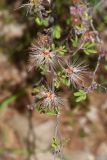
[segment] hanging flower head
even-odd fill
[[[69,80],[71,83],[75,88],[80,88],[78,89],[85,87],[84,80],[85,79],[87,74],[88,74],[87,68],[88,67],[84,65],[82,61],[82,63],[77,62],[79,61],[75,61],[71,63],[69,62],[67,62],[67,66],[65,70],[66,75]]]
[[[58,51],[52,48],[52,47],[49,37],[46,35],[44,35],[40,34],[36,40],[32,45],[30,48],[30,60],[29,58],[30,64],[30,68],[38,67],[42,67],[43,69],[47,69],[45,70],[49,72],[51,71],[55,71],[55,68],[58,63],[59,63],[60,59],[61,56],[57,54]]]
[[[53,109],[57,109],[61,106],[62,106],[63,103],[61,97],[60,97],[55,93],[54,89],[48,88],[50,87],[46,88],[45,86],[41,86],[38,90],[38,91],[35,95],[35,101],[37,108],[45,110],[46,109],[51,109],[49,110]]]

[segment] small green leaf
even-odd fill
[[[36,24],[40,26],[42,26],[42,22],[40,18],[37,17],[35,20]]]
[[[76,35],[75,39],[71,39],[73,47],[76,47],[74,48],[78,47],[79,41],[79,39]]]
[[[66,19],[66,24],[69,25],[71,24],[71,17]]]
[[[74,95],[76,98],[76,102],[80,102],[86,99],[87,97],[87,95],[85,91],[83,90],[79,90],[79,91],[74,93]]]
[[[35,20],[36,24],[39,26],[46,26],[47,28],[48,24],[48,19],[40,19],[38,16]]]
[[[91,42],[86,42],[83,46],[84,53],[88,55],[92,54],[97,53],[97,50],[95,48],[95,43]]]
[[[55,25],[57,26],[54,26],[53,31],[53,38],[58,39],[60,39],[62,30],[61,31],[61,27],[59,25]]]
[[[67,50],[65,46],[61,46],[58,48],[59,54],[64,55],[66,55],[64,54],[68,51]]]
[[[60,143],[60,141],[54,137],[53,137],[51,145],[51,147],[54,151],[55,150],[59,147]]]
[[[47,27],[48,25],[48,19],[44,19],[46,20],[43,20],[42,24],[43,22],[43,26]]]
[[[51,111],[46,113],[46,114],[50,116],[53,116],[59,114]]]

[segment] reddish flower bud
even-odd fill
[[[68,78],[71,83],[75,88],[79,88],[84,87],[84,79],[87,74],[88,74],[87,67],[88,66],[84,66],[83,63],[78,63],[80,62],[76,61],[72,63],[67,62],[67,69],[66,67],[65,72]]]
[[[73,25],[76,25],[77,26],[81,24],[81,21],[79,17],[73,17],[72,22],[73,20]]]
[[[106,57],[107,55],[107,51],[105,50],[103,50],[100,52],[101,56],[102,57]]]
[[[94,41],[95,39],[95,32],[91,31],[86,31],[88,32],[85,32],[83,36],[82,35],[82,39],[85,41],[89,41],[87,40],[91,41]]]

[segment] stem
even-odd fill
[[[100,43],[101,45],[102,42],[99,37],[99,33],[98,32],[95,28],[93,24],[93,20],[91,20],[90,23],[91,27],[96,34],[96,36],[98,43]]]
[[[60,144],[59,145],[59,149],[58,147],[59,151],[56,155],[56,153],[54,153],[54,158],[52,159],[56,160],[57,157],[60,157],[60,160],[63,160],[63,149],[62,151],[63,147],[62,142],[62,138],[60,130],[60,115],[59,113],[56,117],[56,123],[55,132],[55,136],[54,134],[55,139],[58,139]]]
[[[99,55],[96,67],[93,73],[92,85],[95,81],[95,77],[97,72],[100,65],[101,55]]]

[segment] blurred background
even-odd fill
[[[26,3],[26,1],[18,0],[0,0],[0,160],[52,160],[53,157],[50,151],[50,143],[54,134],[55,122],[56,124],[55,118],[46,115],[40,114],[36,112],[28,111],[27,106],[33,103],[33,99],[31,95],[32,86],[39,77],[39,73],[34,74],[27,71],[28,47],[30,46],[31,42],[36,36],[38,31],[39,31],[43,28],[36,25],[36,24],[32,17],[29,17],[24,9],[14,10],[23,3]],[[64,88],[63,87],[64,92],[63,96],[66,101],[65,106],[62,110],[61,119],[61,131],[62,135],[67,141],[64,146],[64,160],[107,160],[107,94],[103,92],[95,92],[89,95],[87,101],[82,103],[76,104],[71,92]],[[94,17],[95,27],[101,32],[101,36],[104,41],[104,48],[107,49],[107,0],[95,11]],[[56,12],[60,19],[59,23],[63,30],[65,24],[62,22],[66,19],[68,12],[69,1],[63,0],[56,0],[57,5]],[[101,66],[98,72],[99,78],[100,76],[100,81],[107,80],[107,61],[103,61]],[[90,62],[91,67],[95,66],[96,62],[96,57],[90,57],[91,63]],[[94,0],[89,0],[93,6],[98,2]]]

